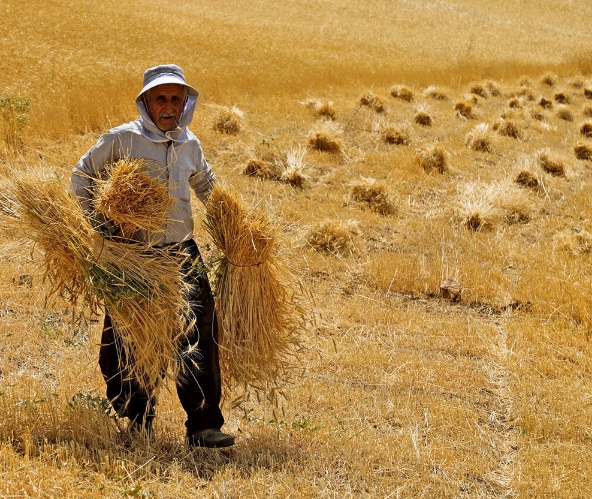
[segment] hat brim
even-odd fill
[[[165,75],[156,78],[145,86],[138,95],[137,97],[139,97],[147,91],[158,86],[166,84],[176,84],[181,85],[187,88],[189,95],[199,96],[198,90],[193,87],[189,85],[180,78],[176,77],[172,75]]]

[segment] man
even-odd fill
[[[84,155],[73,169],[71,185],[82,206],[97,228],[107,237],[117,235],[118,227],[107,220],[98,220],[92,209],[93,182],[104,172],[107,165],[124,157],[143,158],[151,165],[149,173],[168,186],[169,193],[174,200],[163,232],[152,233],[140,230],[134,234],[133,239],[158,245],[178,245],[193,261],[201,259],[193,234],[190,187],[202,202],[206,201],[216,179],[203,154],[199,140],[187,128],[193,118],[199,91],[186,83],[182,69],[175,65],[161,65],[148,69],[144,74],[143,87],[135,102],[140,114],[139,119],[112,129],[99,138],[98,143]],[[187,415],[186,427],[188,443],[193,446],[226,447],[234,444],[234,437],[220,431],[224,421],[220,408],[221,384],[218,351],[218,327],[213,298],[206,274],[197,272],[190,262],[184,265],[185,279],[190,280],[192,289],[189,299],[197,323],[186,339],[187,345],[180,347],[189,350],[197,343],[199,354],[199,366],[187,359],[182,367],[183,374],[176,382],[178,396]],[[105,318],[99,362],[107,387],[107,395],[118,415],[130,418],[132,430],[150,433],[154,416],[155,397],[130,378],[121,338],[114,327],[108,309]]]

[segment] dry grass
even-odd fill
[[[542,83],[547,86],[552,87],[556,85],[558,80],[558,76],[557,75],[552,73],[548,73],[543,76],[541,80]]]
[[[504,223],[509,224],[522,223],[531,221],[535,207],[533,201],[524,196],[517,187],[508,178],[501,181],[486,184],[475,182],[470,182],[459,186],[459,205],[457,219],[471,231],[486,231],[498,228]]]
[[[568,251],[574,255],[589,254],[592,249],[592,235],[587,231],[577,227],[574,228],[563,230],[557,233],[553,237],[553,242],[556,248],[561,250]]]
[[[295,365],[294,355],[300,344],[300,336],[304,321],[303,311],[296,301],[296,291],[293,287],[292,276],[282,253],[280,228],[275,224],[260,210],[248,209],[234,191],[218,184],[210,194],[206,209],[205,227],[212,238],[221,256],[217,271],[216,294],[222,332],[220,344],[222,365],[231,387],[235,384],[250,389],[255,389],[274,400],[289,378],[289,372]]]
[[[105,412],[104,383],[96,363],[101,333],[100,316],[64,313],[59,296],[56,305],[44,302],[46,286],[35,271],[41,260],[0,222],[0,393],[0,495],[19,497],[103,498],[142,497],[242,497],[363,498],[466,497],[589,497],[592,463],[590,440],[592,373],[590,253],[561,249],[556,233],[592,231],[586,214],[591,212],[590,141],[579,134],[583,109],[591,104],[589,38],[592,4],[582,1],[573,10],[558,2],[490,2],[485,8],[471,0],[399,3],[338,1],[327,18],[313,3],[252,1],[235,8],[211,2],[187,2],[180,17],[162,0],[151,2],[149,11],[123,2],[7,2],[1,4],[4,23],[2,93],[31,99],[29,120],[20,132],[23,156],[31,170],[55,163],[62,178],[104,130],[136,117],[134,103],[144,69],[160,61],[154,53],[172,54],[201,94],[192,126],[218,178],[235,186],[249,203],[264,199],[269,210],[289,223],[285,236],[305,282],[314,290],[316,322],[306,326],[300,360],[306,372],[275,412],[265,397],[236,400],[241,391],[231,390],[224,402],[225,429],[238,437],[233,450],[190,450],[183,444],[184,418],[170,381],[160,393],[153,438],[133,438],[122,423]],[[298,103],[310,95],[334,102],[342,154],[327,154],[307,145],[308,181],[301,190],[279,181],[255,181],[240,171],[252,157],[274,164],[260,149],[274,150],[276,160],[294,144],[306,144],[310,128],[328,121]],[[524,170],[545,183],[537,189],[519,188],[520,195],[542,209],[530,211],[527,224],[500,207],[491,230],[471,231],[456,216],[461,184],[493,185]],[[521,141],[498,136],[494,153],[485,154],[465,147],[466,134],[477,124],[457,119],[453,106],[472,84],[486,79],[503,91],[473,104],[480,121],[492,124],[504,113],[525,131]],[[363,176],[381,179],[397,199],[398,216],[387,218],[345,202],[352,180]],[[379,114],[359,106],[358,99],[368,88],[387,98],[389,121],[410,126],[413,148],[388,146],[372,126]],[[354,251],[338,258],[305,242],[309,229],[330,220],[339,225],[355,218]],[[425,175],[415,162],[415,150],[437,141],[449,152],[450,174]],[[248,115],[248,125],[235,137],[213,130],[216,113],[225,103],[236,103]],[[575,121],[564,121],[537,105],[576,78],[584,83],[578,92],[566,87]],[[569,160],[568,178],[545,174],[533,159],[543,147]],[[429,101],[435,118],[432,128],[413,125],[413,105]],[[412,105],[388,96],[394,81],[418,90]],[[0,178],[24,161],[0,145]],[[440,286],[450,276],[462,287],[460,301],[443,299]],[[199,223],[195,233],[206,262],[215,251]],[[435,100],[421,92],[431,85],[449,99]],[[549,72],[560,78],[553,89],[540,81]],[[574,146],[581,146],[589,159],[576,160]],[[518,99],[523,109],[508,109],[509,99]],[[200,204],[192,198],[195,216],[201,217]]]
[[[559,104],[567,105],[571,103],[571,100],[568,95],[564,92],[558,92],[554,94],[554,100]]]
[[[173,202],[169,195],[167,186],[163,184],[147,172],[148,166],[142,158],[136,159],[125,158],[107,166],[105,178],[97,180],[94,192],[93,205],[95,211],[120,227],[124,237],[131,237],[137,229],[154,232],[163,232],[167,219],[168,211]]]

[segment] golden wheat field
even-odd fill
[[[220,2],[3,0],[0,6],[0,336],[0,498],[400,498],[592,498],[592,96],[591,3],[586,1],[366,0],[225,1]],[[124,422],[110,416],[97,361],[102,317],[81,306],[73,311],[60,296],[47,300],[48,286],[41,278],[42,256],[25,235],[7,227],[12,205],[3,196],[9,172],[49,168],[67,184],[71,168],[106,129],[136,118],[134,103],[145,68],[163,63],[178,63],[202,94],[192,126],[217,176],[283,226],[284,254],[309,295],[298,379],[276,406],[263,397],[225,397],[225,430],[236,435],[236,446],[225,450],[191,450],[184,442],[184,414],[171,385],[160,392],[154,437],[131,437]],[[195,199],[196,239],[206,257],[214,250],[203,224],[204,208]]]

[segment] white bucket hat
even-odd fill
[[[187,84],[185,79],[183,70],[179,66],[172,64],[165,65],[161,65],[150,68],[145,71],[143,81],[143,87],[138,96],[139,97],[144,93],[154,87],[165,84],[179,84],[186,87],[189,95],[198,96],[199,92],[193,87]]]

